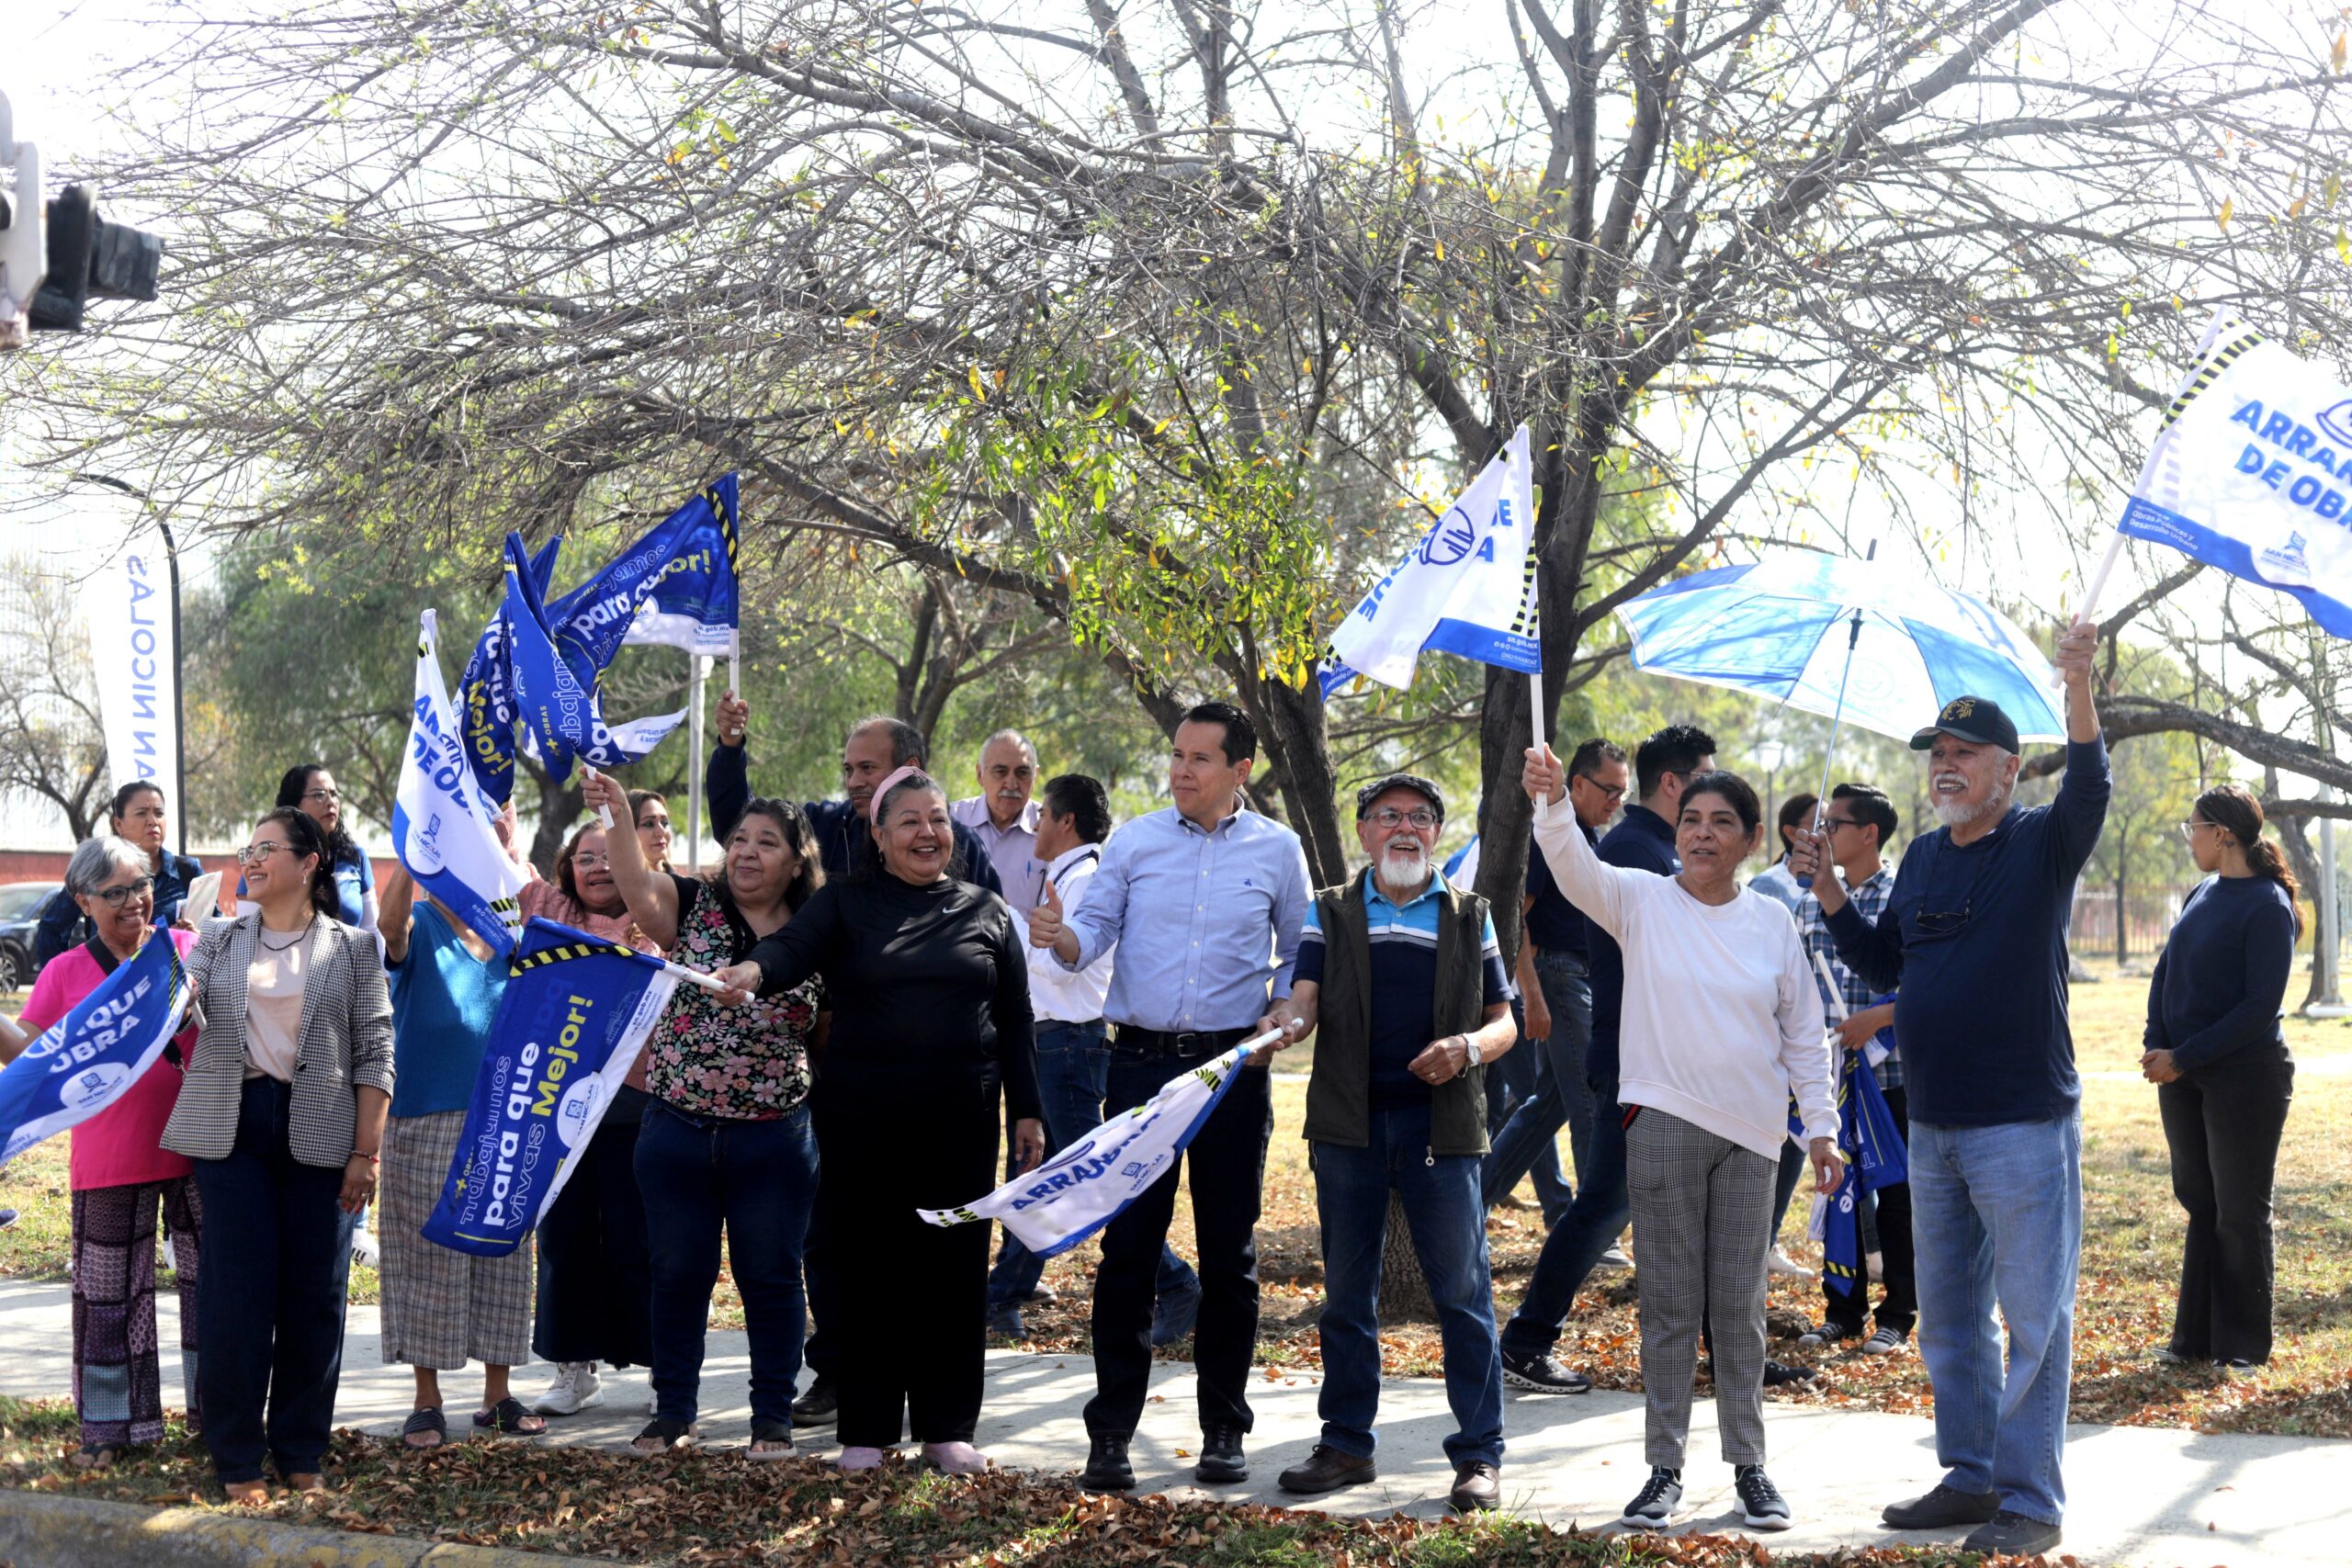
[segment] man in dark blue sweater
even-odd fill
[[[1930,800],[1943,828],[1917,839],[1904,856],[1885,910],[1874,925],[1858,915],[1834,875],[1820,835],[1802,831],[1789,863],[1812,883],[1840,960],[1875,990],[1903,992],[1894,1027],[1906,1077],[1920,1348],[1933,1384],[1939,1459],[1949,1473],[1930,1494],[1884,1509],[1885,1522],[1904,1530],[1975,1524],[1964,1550],[2032,1556],[2058,1545],[2064,1498],[2062,1466],[2082,1214],[2079,1093],[2067,1012],[2067,928],[2075,886],[2102,828],[2111,786],[2090,683],[2096,629],[2078,626],[2060,639],[2055,662],[2066,680],[2068,743],[2064,775],[2052,805],[2028,810],[2011,800],[2020,764],[2017,728],[1993,701],[1963,695],[1948,703],[1911,745],[1928,753]],[[2007,1367],[1993,1312],[1996,1303],[2008,1331]]]

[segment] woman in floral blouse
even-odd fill
[[[800,1363],[806,1315],[800,1258],[816,1189],[817,1152],[807,1107],[811,1039],[821,1037],[822,984],[815,978],[744,1008],[719,1007],[703,989],[682,987],[645,1045],[649,1093],[634,1160],[650,1230],[653,1287],[651,1367],[655,1416],[635,1441],[639,1452],[662,1453],[694,1442],[707,1320],[724,1235],[750,1337],[752,1460],[778,1460],[791,1455],[790,1408]],[[719,875],[707,881],[651,870],[635,833],[608,834],[613,874],[637,926],[680,964],[707,972],[741,961],[760,940],[781,931],[822,884],[817,847],[806,817],[788,801],[752,800],[731,830]],[[598,774],[585,784],[586,805],[625,814],[629,806],[617,782]]]

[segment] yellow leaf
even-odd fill
[[[2233,197],[2225,199],[2217,216],[2217,225],[2225,232],[2233,211]]]
[[[2291,202],[2288,211],[2288,217],[2291,219],[2300,218],[2306,205],[2306,197],[2299,196]]]
[[[982,378],[978,366],[967,367],[967,380],[976,398],[985,400],[986,393]]]

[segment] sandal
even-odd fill
[[[789,1423],[769,1418],[759,1418],[752,1421],[751,1428],[752,1441],[746,1451],[746,1458],[754,1462],[773,1462],[790,1459],[795,1453]],[[760,1446],[764,1443],[775,1446],[763,1449]]]
[[[537,1438],[545,1435],[548,1427],[544,1417],[530,1412],[515,1398],[510,1395],[499,1401],[495,1405],[477,1411],[472,1417],[472,1424],[478,1429],[506,1437]]]
[[[258,1478],[247,1481],[222,1483],[225,1500],[231,1506],[266,1504],[268,1500],[268,1489],[266,1481]]]
[[[112,1467],[126,1452],[126,1445],[112,1443],[85,1443],[69,1458],[69,1463],[77,1469],[88,1472],[102,1471]]]
[[[632,1450],[640,1456],[652,1457],[676,1452],[694,1446],[695,1439],[695,1424],[668,1417],[657,1416],[649,1422],[633,1441]],[[659,1448],[649,1449],[639,1446],[650,1439],[659,1442]]]
[[[401,1446],[409,1451],[429,1452],[444,1445],[447,1438],[447,1423],[442,1411],[437,1407],[424,1407],[413,1411],[403,1425],[401,1435]],[[419,1442],[412,1439],[430,1434],[432,1441]]]

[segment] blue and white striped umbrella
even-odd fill
[[[1801,710],[1827,716],[1843,720],[1904,740],[1932,721],[1943,704],[1962,694],[1992,699],[2015,721],[2022,739],[2056,741],[2064,739],[2064,719],[2052,703],[2053,668],[2030,637],[2008,617],[1981,601],[1881,564],[1792,550],[1754,565],[1714,569],[1678,580],[1618,607],[1632,637],[1634,665],[1642,671],[1762,694]],[[1844,672],[1855,612],[1861,617],[1849,679]]]

